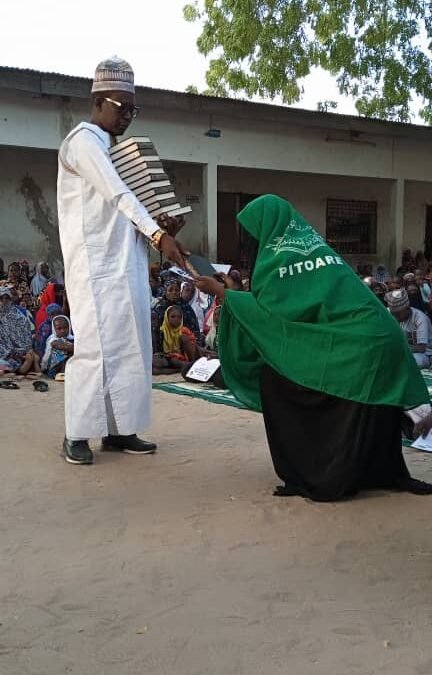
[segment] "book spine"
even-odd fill
[[[152,144],[153,146],[151,139],[148,137],[131,137],[116,144],[110,148],[110,154],[114,155],[122,152],[126,149],[131,148],[129,147],[133,145],[146,144]]]

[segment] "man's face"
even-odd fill
[[[410,308],[405,308],[407,309],[399,310],[390,310],[395,319],[401,323],[402,322],[407,320],[410,316],[411,312]]]
[[[135,104],[135,97],[132,93],[126,92],[101,92],[100,97],[100,105],[97,106],[98,112],[98,121],[104,130],[115,136],[120,136],[125,133],[134,118]],[[106,100],[107,98],[119,103],[119,105]]]
[[[49,275],[49,267],[48,263],[43,263],[41,266],[41,274],[47,278]]]

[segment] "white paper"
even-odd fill
[[[232,266],[231,265],[223,264],[211,263],[213,268],[215,269],[216,273],[229,274],[230,271]]]
[[[206,357],[202,357],[196,361],[188,371],[186,376],[191,378],[197,381],[204,382],[208,382],[220,366],[220,362],[219,359],[207,359]]]
[[[429,452],[432,452],[432,429],[424,439],[421,435],[412,443],[411,447],[421,450]]]
[[[176,266],[173,266],[169,268],[169,272],[170,272],[188,280],[193,280],[193,278],[189,273],[182,269]]]

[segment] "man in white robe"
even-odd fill
[[[102,437],[102,449],[138,454],[148,454],[156,451],[156,445],[139,439],[136,434],[149,424],[151,409],[152,357],[148,263],[148,245],[152,245],[177,264],[184,265],[181,247],[152,220],[144,206],[138,201],[118,175],[110,159],[109,148],[115,137],[124,133],[139,110],[135,107],[133,71],[127,62],[114,57],[98,65],[92,90],[93,109],[90,123],[82,122],[64,139],[59,152],[58,193],[59,230],[65,270],[65,281],[75,339],[75,353],[67,364],[65,378],[65,412],[66,434],[63,446],[63,455],[70,464],[92,464],[93,455],[88,443],[89,438]]]

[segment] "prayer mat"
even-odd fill
[[[429,394],[431,401],[431,406],[432,404],[432,369],[422,369],[421,372]],[[403,441],[403,446],[410,447],[413,441],[410,440],[403,436],[402,443]]]
[[[247,409],[247,407],[234,397],[234,396],[228,389],[218,389],[208,384],[203,384],[188,382],[168,382],[164,383],[153,383],[153,389],[175,394],[188,396],[202,399],[213,403],[222,404],[242,409]]]

